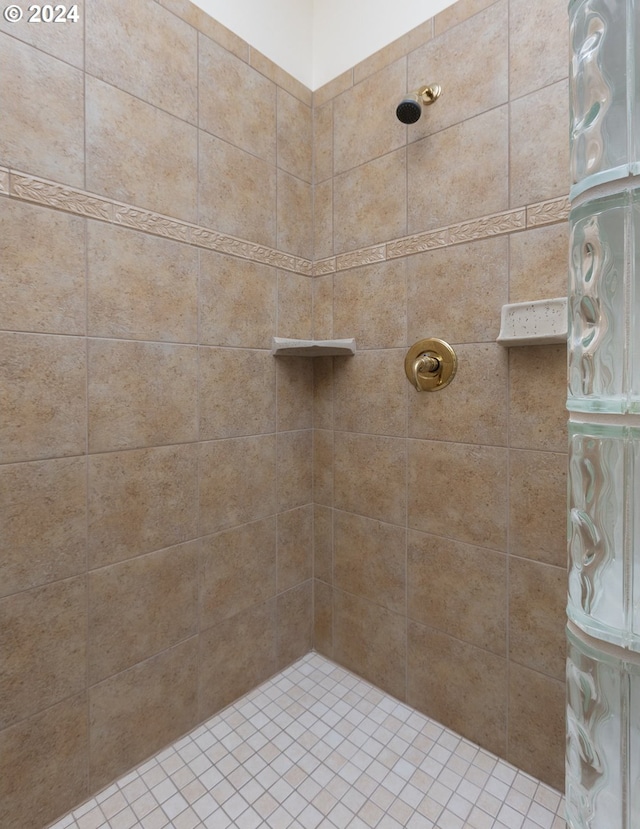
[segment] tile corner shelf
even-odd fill
[[[356,347],[355,339],[311,340],[301,339],[294,339],[274,337],[271,353],[275,356],[300,356],[304,357],[327,356],[349,356],[355,354]]]
[[[500,331],[496,342],[505,347],[531,345],[541,345],[566,342],[568,331],[567,297],[560,297],[551,299],[509,304],[502,306]]]

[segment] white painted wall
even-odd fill
[[[314,0],[313,42],[314,54],[312,78],[312,89],[317,88],[420,24],[454,2],[454,0]]]
[[[193,0],[196,4],[221,23],[241,37],[311,89],[316,89],[454,2],[454,0]]]

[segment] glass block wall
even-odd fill
[[[566,772],[567,822],[570,829],[631,829],[638,826],[640,811],[640,288],[636,286],[640,275],[640,87],[635,52],[640,46],[640,5],[634,0],[574,0],[569,5],[571,48],[570,93],[571,191],[569,293],[568,406],[570,417],[568,551],[569,555],[567,697],[567,751]]]

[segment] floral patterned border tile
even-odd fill
[[[9,175],[9,170],[6,168],[0,168],[0,194],[8,195],[10,194]]]
[[[382,244],[363,249],[360,249],[336,256],[336,270],[339,271],[386,260],[386,244]]]
[[[435,249],[566,220],[569,214],[569,196],[545,201],[497,214],[478,218],[322,259],[315,262],[294,255],[130,205],[121,203],[84,191],[6,168],[0,166],[0,193],[83,216],[113,223],[289,271],[308,276],[320,276]]]
[[[492,215],[460,223],[449,228],[450,244],[458,244],[525,229],[526,225],[526,213],[524,208]]]
[[[402,257],[450,245],[448,227],[424,233],[417,234],[390,242],[386,246],[387,256],[389,259]]]
[[[313,276],[321,276],[335,273],[336,269],[336,257],[331,257],[316,261],[313,265]]]
[[[110,201],[79,190],[32,176],[10,171],[10,192],[12,196],[70,212],[79,215],[112,222],[114,205]]]
[[[527,206],[527,227],[533,227],[562,221],[568,219],[570,209],[569,196],[547,201]]]

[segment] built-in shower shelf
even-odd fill
[[[552,299],[509,304],[502,306],[501,325],[497,342],[506,347],[532,345],[540,345],[566,342],[568,333],[568,309],[566,296]]]
[[[273,337],[272,355],[276,356],[300,356],[304,357],[325,356],[349,356],[355,354],[356,347],[355,339],[311,340]]]

